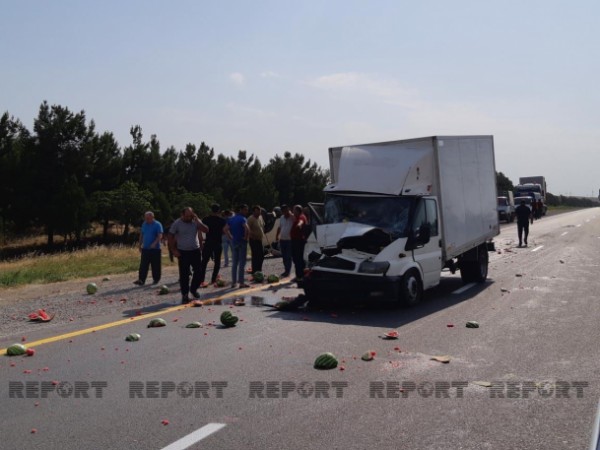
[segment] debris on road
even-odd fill
[[[432,360],[446,364],[449,363],[451,358],[449,356],[446,355],[442,356],[435,356],[429,359]]]

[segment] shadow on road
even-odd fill
[[[292,311],[264,310],[267,317],[281,320],[323,322],[339,325],[358,325],[389,328],[398,328],[427,316],[469,300],[484,290],[490,288],[494,283],[491,279],[484,283],[475,285],[462,293],[456,294],[451,293],[464,286],[459,278],[449,278],[443,280],[438,286],[425,292],[423,301],[418,305],[408,308],[401,308],[395,301],[388,299],[374,299],[367,301],[351,301],[333,300],[314,306],[309,303],[303,308]],[[255,295],[252,301],[255,306],[273,306],[275,303],[260,302],[261,297]]]

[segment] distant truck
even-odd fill
[[[488,276],[488,251],[494,251],[493,237],[499,234],[493,136],[434,136],[407,140],[329,148],[331,184],[324,188],[325,202],[313,211],[311,222],[314,231],[306,253],[310,268],[301,282],[307,298],[319,300],[331,297],[358,298],[393,297],[405,305],[414,305],[422,299],[423,291],[439,284],[442,270],[448,269],[453,273],[459,268],[463,282],[484,282]]]
[[[547,193],[545,177],[543,176],[531,176],[527,177],[519,177],[519,185],[515,186],[514,193],[514,197],[529,196],[533,198],[539,197],[535,194],[539,194],[543,204],[542,215],[546,215],[547,207],[546,195]]]
[[[515,207],[514,196],[512,192],[508,191],[501,194],[505,194],[497,197],[497,202],[498,220],[504,220],[508,223],[513,222],[515,217]]]

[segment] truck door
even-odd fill
[[[310,260],[309,255],[313,252],[319,252],[319,247],[316,234],[317,226],[323,223],[324,207],[324,203],[318,203],[308,202],[309,214],[309,223],[311,228],[311,232],[306,241],[304,253],[304,259],[307,265],[307,267],[310,266]]]
[[[424,277],[423,284],[425,289],[437,285],[439,282],[442,266],[442,257],[437,202],[434,198],[423,198],[418,202],[412,224],[412,233],[419,241],[419,235],[426,226],[429,230],[429,242],[419,243],[413,251],[413,258],[420,266]]]

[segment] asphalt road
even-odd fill
[[[458,275],[445,274],[439,287],[427,292],[425,302],[409,310],[397,309],[390,303],[335,305],[316,310],[278,312],[266,305],[300,292],[290,283],[269,288],[257,287],[242,291],[220,291],[223,303],[188,309],[154,301],[138,315],[113,303],[75,320],[32,325],[21,320],[0,336],[0,347],[20,341],[23,334],[37,353],[32,357],[0,357],[0,448],[5,449],[201,449],[328,449],[400,448],[405,449],[588,449],[600,394],[599,260],[600,246],[600,212],[593,208],[545,218],[532,224],[528,248],[516,248],[516,224],[503,225],[490,261],[489,282],[464,288]],[[325,372],[312,368],[317,354],[332,351],[340,361],[340,367]],[[220,328],[219,315],[228,309],[241,318],[236,328]],[[145,328],[152,317],[164,317],[167,327]],[[399,333],[398,340],[383,340],[380,335],[395,328]],[[125,342],[124,337],[133,331],[142,334],[140,342]],[[369,363],[359,357],[369,350],[377,353]],[[202,321],[203,328],[184,328],[191,321]],[[430,359],[434,356],[450,356],[449,364]],[[466,321],[479,321],[479,329],[465,328]],[[245,307],[230,304],[242,296],[246,301]]]

